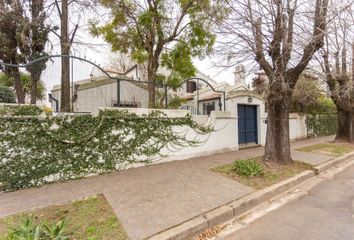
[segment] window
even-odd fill
[[[210,115],[211,111],[214,111],[215,109],[215,102],[205,102],[207,103],[203,103],[203,114],[206,115]]]
[[[138,108],[139,106],[139,104],[135,102],[121,102],[119,106],[119,107],[132,108]],[[117,107],[117,105],[115,102],[114,107]]]
[[[196,91],[197,87],[196,82],[191,81],[187,81],[187,93],[194,93],[192,92]]]

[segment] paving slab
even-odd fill
[[[293,160],[297,160],[300,161],[314,165],[318,165],[336,157],[332,156],[320,154],[317,154],[294,150],[291,153]]]
[[[248,194],[254,190],[235,181],[209,170],[214,167],[232,162],[237,159],[254,157],[262,155],[264,151],[263,147],[253,148],[190,159],[146,166],[94,177],[55,184],[47,185],[40,188],[22,190],[10,193],[0,193],[0,217],[38,208],[59,204],[88,197],[103,192],[132,240],[144,238],[180,223],[186,220]],[[333,140],[333,136],[296,141],[291,143],[293,149],[326,141]]]

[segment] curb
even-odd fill
[[[345,162],[354,157],[354,152],[350,152],[350,153],[344,155],[340,157],[332,159],[323,163],[313,167],[315,174],[318,175],[323,172],[335,166]]]
[[[306,170],[292,177],[261,190],[250,193],[239,199],[230,202],[179,224],[146,238],[146,240],[176,240],[189,239],[201,233],[206,229],[211,227],[231,220],[234,218],[238,217],[251,209],[297,185],[329,169],[345,162],[354,157],[354,151],[345,155],[328,161],[322,164],[315,166],[313,170]]]

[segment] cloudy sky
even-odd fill
[[[105,67],[110,65],[111,57],[115,53],[112,53],[110,46],[102,40],[93,37],[88,35],[84,39],[85,43],[90,45],[76,45],[73,54],[91,61],[101,66]],[[225,81],[231,83],[233,82],[233,69],[231,68],[227,69],[215,67],[216,58],[212,56],[206,58],[201,60],[196,58],[194,61],[195,66],[202,72],[216,80],[218,82]],[[81,71],[77,71],[76,73],[79,78],[79,75],[84,77],[86,73],[87,78],[90,75],[91,71],[88,71],[89,66],[84,66],[86,67],[81,67]],[[60,72],[60,66],[56,66],[59,64],[48,64],[51,65],[56,65],[51,67],[52,69],[48,69],[47,73],[50,74],[50,71]],[[60,54],[60,49],[58,44],[55,44],[51,50],[52,54]],[[75,60],[74,64],[81,64],[79,61]],[[54,35],[50,37],[55,38]]]

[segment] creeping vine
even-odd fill
[[[0,117],[0,190],[9,191],[36,186],[48,183],[74,179],[96,174],[101,174],[116,170],[122,170],[134,163],[145,164],[150,163],[163,155],[160,150],[165,148],[170,150],[203,144],[198,135],[213,132],[211,125],[204,127],[198,125],[189,116],[178,118],[168,118],[164,113],[157,111],[141,116],[125,111],[104,110],[97,117],[88,114],[76,115],[66,115],[53,117],[33,116],[22,117],[14,116]],[[195,132],[195,137],[187,137],[187,133],[178,133],[175,128],[187,126]]]

